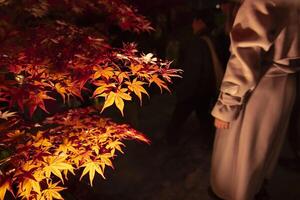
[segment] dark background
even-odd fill
[[[208,200],[213,199],[206,193],[209,185],[209,175],[211,152],[212,146],[208,144],[205,138],[213,133],[204,128],[207,127],[200,123],[194,114],[191,115],[181,131],[182,136],[178,145],[167,145],[163,139],[175,105],[176,100],[175,96],[167,93],[160,94],[158,89],[154,88],[151,93],[151,100],[144,99],[142,108],[135,102],[127,104],[125,108],[125,118],[119,118],[118,112],[110,108],[104,114],[118,121],[130,123],[138,130],[146,134],[152,142],[150,145],[130,141],[126,143],[125,155],[119,155],[114,161],[115,169],[107,169],[105,173],[107,180],[104,180],[97,175],[94,186],[90,188],[88,179],[83,179],[78,185],[78,177],[73,177],[66,186],[70,189],[65,192],[64,197],[70,199],[140,200]],[[116,36],[113,42],[120,44],[124,41],[137,41],[142,52],[147,53],[151,52],[160,58],[175,59],[173,67],[181,67],[176,64],[176,56],[166,50],[171,41],[183,40],[190,28],[190,18],[193,10],[210,9],[214,12],[214,29],[219,31],[225,18],[219,10],[215,9],[217,0],[129,0],[135,7],[152,22],[155,32],[138,35],[111,30]],[[284,146],[279,165],[268,187],[272,200],[300,200],[300,168],[292,153],[289,142]]]

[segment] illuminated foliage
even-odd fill
[[[104,172],[106,167],[113,167],[112,162],[117,152],[123,153],[124,140],[138,140],[149,144],[146,137],[126,124],[117,124],[106,118],[101,117],[101,112],[110,106],[114,106],[123,114],[125,103],[137,97],[142,105],[143,96],[149,96],[147,88],[154,84],[161,90],[169,90],[168,86],[172,81],[172,77],[180,77],[180,70],[170,69],[170,62],[158,59],[152,53],[140,54],[135,43],[124,43],[122,47],[112,47],[109,40],[108,26],[117,25],[124,31],[130,31],[138,33],[153,30],[148,21],[124,1],[120,0],[80,0],[76,1],[62,0],[1,0],[0,5],[0,135],[1,142],[0,147],[0,200],[4,199],[8,191],[16,198],[29,199],[62,199],[60,192],[65,189],[63,185],[69,174],[81,173],[81,178],[87,176],[92,186],[96,173],[105,178]],[[79,20],[92,13],[100,20],[88,25],[80,25]],[[56,106],[64,104],[67,111],[58,114],[53,108],[54,102]],[[36,115],[43,112],[49,117],[42,121],[31,120]],[[85,107],[84,101],[94,102],[90,99],[102,102],[100,105]],[[81,101],[81,108],[73,108],[72,103]]]
[[[17,185],[18,191],[13,194],[26,199],[48,199],[60,197],[59,192],[64,189],[61,185],[67,179],[68,173],[73,174],[82,171],[81,177],[88,175],[91,186],[96,172],[104,178],[104,171],[106,167],[113,167],[112,161],[116,155],[117,150],[122,153],[123,140],[137,140],[149,143],[149,141],[144,135],[133,129],[128,124],[117,124],[106,118],[102,118],[97,110],[87,107],[88,108],[72,109],[65,113],[55,115],[46,119],[43,123],[33,126],[26,125],[21,120],[16,126],[18,129],[5,130],[1,139],[4,143],[2,145],[14,152],[11,156],[6,158],[5,168],[1,177],[1,182],[0,193],[3,197],[6,191],[13,192],[12,185]],[[46,124],[51,124],[51,127],[46,128]]]

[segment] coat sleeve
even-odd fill
[[[244,0],[238,12],[230,35],[231,42],[231,46],[230,48],[231,54],[222,83],[218,100],[212,111],[212,115],[216,118],[229,122],[237,118],[239,112],[245,101],[244,100],[247,95],[253,91],[262,75],[262,68],[261,64],[264,55],[270,48],[283,27],[286,16],[281,16],[287,11],[284,11],[284,6],[280,5],[280,0]]]

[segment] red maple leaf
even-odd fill
[[[47,113],[49,113],[47,109],[45,107],[44,100],[48,100],[47,99],[51,100],[55,100],[54,98],[47,95],[47,91],[41,91],[37,94],[36,95],[33,91],[29,96],[29,113],[31,117],[38,106],[39,107]]]

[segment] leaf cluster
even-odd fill
[[[136,45],[132,43],[124,44],[123,48],[113,48],[102,38],[98,38],[89,34],[89,32],[72,25],[57,20],[55,23],[30,29],[28,35],[33,35],[26,40],[23,45],[16,47],[14,42],[8,41],[2,43],[7,51],[0,55],[0,59],[3,73],[9,74],[0,83],[0,102],[6,102],[9,109],[16,105],[22,113],[26,107],[31,117],[38,107],[47,113],[49,112],[45,105],[45,101],[56,101],[59,93],[64,103],[70,100],[70,96],[83,100],[82,95],[83,90],[90,92],[92,98],[102,98],[106,101],[103,109],[115,104],[123,115],[124,101],[130,101],[135,94],[142,102],[142,94],[148,94],[144,86],[150,86],[153,82],[161,89],[169,90],[167,85],[172,83],[171,77],[179,77],[179,70],[174,69],[170,69],[170,62],[160,60],[150,53],[145,55],[138,52]]]
[[[158,86],[161,91],[165,90],[169,91],[168,87],[174,77],[180,77],[180,70],[170,68],[170,62],[159,59],[150,53],[144,54],[139,52],[135,43],[129,43],[117,48],[111,45],[107,26],[115,24],[125,31],[140,32],[153,30],[148,20],[143,16],[139,15],[135,9],[122,0],[0,0],[0,151],[0,200],[4,199],[8,190],[16,197],[24,199],[62,199],[61,191],[65,189],[63,185],[69,174],[81,173],[81,178],[88,175],[91,186],[96,173],[100,174],[104,179],[104,171],[106,167],[113,167],[112,161],[118,151],[122,152],[123,140],[133,139],[149,143],[148,139],[126,124],[117,124],[106,118],[101,117],[98,111],[88,107],[75,109],[68,107],[69,111],[59,114],[52,111],[53,105],[66,104],[76,101],[84,102],[90,99],[103,100],[101,112],[111,106],[115,105],[123,115],[125,103],[137,97],[142,104],[143,96],[149,96],[147,89],[152,85]],[[90,13],[96,13],[100,18],[91,25],[81,26],[77,21]],[[47,112],[49,117],[44,121],[38,124],[28,122],[39,111]]]
[[[0,180],[0,199],[4,199],[6,191],[10,191],[15,196],[24,199],[63,199],[59,192],[65,189],[63,186],[64,181],[68,179],[68,174],[81,173],[81,177],[88,175],[91,186],[96,173],[100,174],[105,179],[104,172],[106,167],[113,167],[112,161],[116,155],[117,151],[122,152],[123,140],[133,139],[149,143],[149,141],[144,135],[133,129],[128,124],[116,124],[109,119],[100,117],[96,109],[89,108],[74,109],[64,113],[55,115],[37,126],[32,126],[19,122],[17,127],[22,129],[14,129],[6,130],[4,135],[1,139],[5,148],[13,150],[13,154],[1,161],[2,173]],[[46,124],[52,124],[47,128]],[[35,129],[35,133],[31,132]]]

